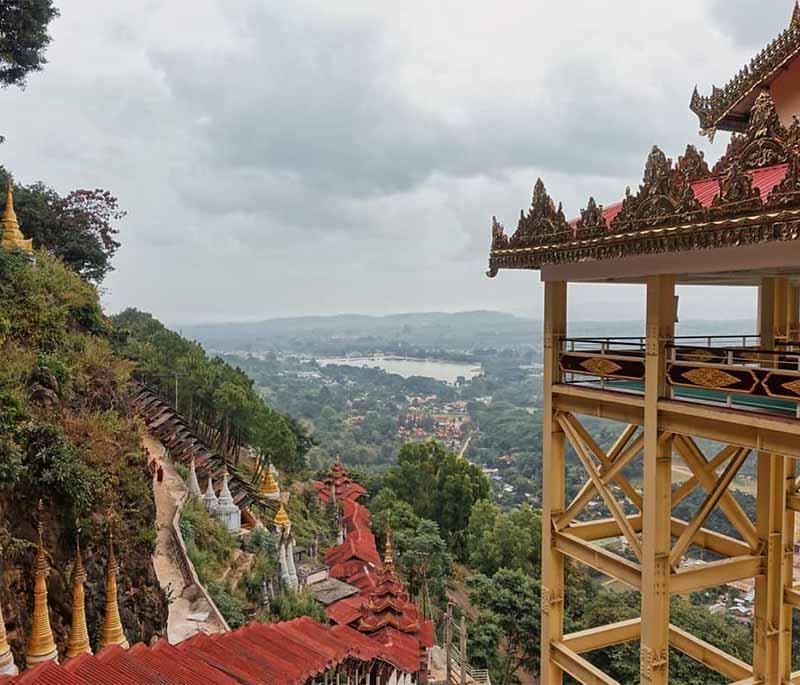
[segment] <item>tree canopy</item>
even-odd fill
[[[46,63],[45,51],[52,40],[48,32],[49,24],[59,13],[51,0],[4,0],[0,5],[0,86],[5,87],[12,85],[24,88],[28,73],[41,70]]]
[[[435,440],[421,443],[407,443],[400,449],[396,465],[389,470],[384,479],[384,485],[393,491],[402,500],[410,504],[419,517],[429,519],[437,523],[457,554],[462,557],[465,550],[464,537],[474,503],[489,497],[489,482],[480,469],[446,449]]]
[[[27,238],[32,238],[35,248],[45,250],[57,257],[88,281],[99,284],[112,269],[112,260],[119,247],[117,224],[126,216],[126,212],[120,209],[117,198],[106,190],[75,190],[62,197],[54,189],[38,182],[28,186],[15,184],[14,205],[23,232]],[[9,172],[0,165],[0,189],[5,189],[9,179]]]
[[[263,460],[270,460],[288,471],[302,466],[302,458],[309,445],[299,426],[265,404],[255,391],[252,380],[240,369],[232,366],[218,358],[209,358],[201,346],[168,329],[151,315],[134,309],[128,309],[113,318],[116,348],[137,364],[135,377],[171,401],[202,438],[238,463],[239,448],[247,445],[255,448]]]

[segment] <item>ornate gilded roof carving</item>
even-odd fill
[[[690,144],[675,165],[658,146],[652,148],[646,162],[642,182],[635,194],[628,188],[621,203],[612,211],[603,209],[592,197],[573,226],[565,219],[563,209],[550,198],[541,179],[536,182],[531,209],[521,215],[517,230],[509,240],[497,219],[493,217],[490,277],[501,268],[539,268],[544,264],[619,258],[628,255],[701,249],[797,239],[797,224],[800,220],[800,123],[797,119],[787,128],[780,122],[770,95],[766,91],[757,98],[750,123],[742,135],[734,135],[725,154],[710,172],[703,153]],[[766,189],[764,198],[754,181],[754,173],[764,169],[775,169],[776,174],[785,174],[779,183]],[[696,185],[714,181],[719,188],[711,201],[708,196],[708,186],[704,184],[705,206],[695,193]]]
[[[519,245],[545,244],[555,241],[562,240],[572,235],[572,231],[566,219],[561,204],[556,208],[555,203],[548,194],[542,180],[538,179],[534,187],[531,206],[526,215],[522,209],[516,231],[508,242],[511,247]]]
[[[717,128],[722,127],[739,130],[746,125],[746,117],[735,123],[729,116],[732,109],[742,100],[759,87],[791,59],[800,54],[800,7],[796,3],[789,27],[759,53],[746,65],[722,88],[713,85],[711,96],[701,96],[696,86],[691,98],[690,108],[698,117],[702,131],[712,133]]]

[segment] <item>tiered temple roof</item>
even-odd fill
[[[383,561],[378,552],[368,510],[356,501],[363,493],[364,489],[349,478],[338,457],[322,487],[318,487],[320,500],[327,503],[332,486],[342,506],[342,519],[346,534],[343,544],[330,548],[324,560],[331,568],[329,574],[359,588],[362,594],[342,599],[326,608],[328,618],[341,626],[349,626],[373,640],[380,642],[390,648],[397,659],[403,661],[406,669],[416,671],[425,658],[425,650],[435,644],[433,622],[421,619],[418,607],[408,596],[394,567],[391,546],[391,533],[387,537],[387,548]]]
[[[321,482],[315,482],[314,485],[318,492],[320,499],[327,504],[331,497],[331,492],[334,491],[336,499],[347,500],[349,499],[354,501],[360,497],[366,494],[366,489],[359,483],[351,479],[337,455],[336,460],[327,473]]]
[[[745,130],[750,120],[750,114],[758,94],[765,89],[770,89],[800,55],[800,5],[795,4],[789,27],[739,71],[723,88],[713,86],[711,95],[703,97],[695,86],[689,107],[698,117],[702,132],[712,134],[717,129],[741,132]],[[779,93],[783,90],[778,86]]]
[[[562,207],[553,202],[540,179],[536,183],[531,207],[527,213],[522,212],[515,232],[509,238],[500,222],[493,221],[489,276],[495,276],[500,269],[542,269],[545,279],[559,279],[569,268],[569,280],[637,281],[655,270],[677,274],[681,283],[701,282],[709,270],[732,272],[728,280],[715,274],[715,281],[746,285],[760,274],[755,269],[763,263],[765,269],[794,268],[800,251],[800,120],[796,120],[788,127],[783,124],[768,91],[758,94],[745,133],[734,135],[723,158],[710,170],[702,153],[690,144],[675,164],[656,146],[647,159],[642,183],[636,192],[627,189],[622,201],[604,208],[591,197],[579,218],[568,222]],[[601,267],[601,262],[614,262],[614,267]],[[723,252],[736,247],[736,255]]]

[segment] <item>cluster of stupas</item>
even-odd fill
[[[49,568],[43,542],[42,519],[42,502],[39,507],[38,539],[34,581],[34,603],[31,629],[28,638],[25,659],[28,669],[46,662],[58,662],[58,653],[49,617],[47,578]],[[78,538],[72,574],[72,618],[70,635],[65,655],[69,660],[82,654],[92,654],[86,619],[84,584],[87,578],[81,557],[80,543]],[[117,575],[119,569],[113,549],[113,534],[109,531],[108,554],[106,577],[106,603],[99,644],[100,649],[113,644],[127,650],[128,646],[120,617],[117,596]],[[18,673],[8,641],[2,609],[0,605],[0,676],[12,676]]]
[[[192,497],[201,498],[208,513],[219,519],[230,533],[237,534],[241,531],[241,511],[234,501],[228,484],[229,476],[226,467],[223,472],[223,480],[219,495],[215,494],[213,483],[213,476],[208,477],[205,495],[201,492],[197,476],[194,458],[192,458],[190,466],[189,483],[189,490]]]

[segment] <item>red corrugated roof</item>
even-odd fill
[[[752,179],[754,188],[759,190],[762,200],[766,200],[772,189],[782,181],[786,174],[788,164],[781,164],[752,170],[746,172]],[[692,183],[692,190],[698,201],[705,207],[709,207],[719,192],[720,176],[715,176]],[[602,214],[609,225],[621,210],[623,202],[617,202],[603,208]],[[569,222],[571,227],[576,228],[578,217]]]

